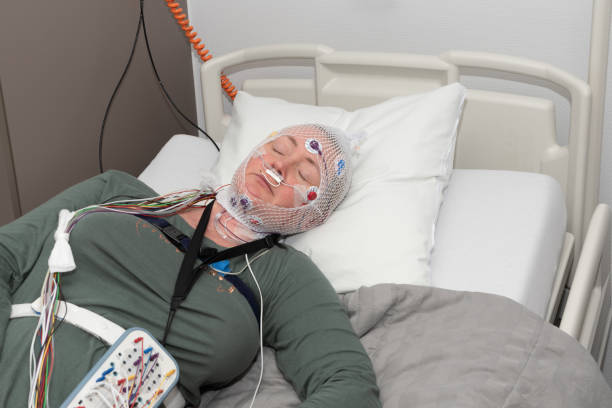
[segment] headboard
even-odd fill
[[[243,82],[242,89],[254,95],[278,97],[292,102],[341,107],[351,110],[381,102],[393,96],[424,92],[461,80],[462,75],[493,77],[545,87],[566,98],[570,104],[570,131],[567,145],[559,145],[555,125],[555,105],[548,99],[511,93],[469,89],[458,133],[454,162],[454,168],[500,169],[544,173],[558,180],[565,194],[568,213],[568,231],[575,236],[575,253],[579,254],[589,220],[598,201],[605,76],[607,66],[611,0],[594,0],[589,83],[553,65],[528,59],[498,54],[466,51],[450,51],[438,56],[397,53],[372,53],[336,51],[326,45],[308,44],[282,44],[243,49],[211,60],[202,66],[201,72],[206,130],[216,141],[221,141],[229,119],[223,110],[223,95],[219,80],[220,73],[230,74],[248,68],[291,64],[303,64],[314,68],[312,78],[290,79],[286,78],[248,79]]]

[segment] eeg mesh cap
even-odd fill
[[[303,232],[324,223],[348,192],[351,180],[350,151],[350,143],[343,131],[332,127],[316,124],[304,124],[285,128],[267,138],[254,149],[243,161],[234,174],[231,184],[218,192],[217,200],[233,217],[254,231],[261,233],[279,233],[285,235]],[[292,136],[297,143],[297,148],[305,149],[317,165],[320,173],[320,183],[305,190],[303,194],[303,202],[297,202],[295,206],[288,208],[272,204],[249,194],[245,183],[247,165],[251,160],[261,156],[261,150],[267,144],[283,136]],[[270,178],[262,174],[269,182]]]

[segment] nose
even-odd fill
[[[298,152],[293,152],[290,154],[280,155],[270,154],[266,155],[264,160],[269,167],[280,176],[282,180],[287,180],[295,171],[295,167],[299,164],[300,156]]]
[[[269,161],[264,158],[263,163],[263,175],[266,180],[270,185],[274,187],[278,187],[285,179],[284,169],[285,165],[282,160],[275,158],[268,157]]]
[[[291,165],[291,161],[289,157],[285,156],[283,157],[275,157],[270,164],[273,170],[283,179],[285,179],[287,175],[287,171],[290,165]]]

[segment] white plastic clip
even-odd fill
[[[274,170],[270,169],[266,169],[265,173],[271,176],[277,184],[275,185],[269,182],[269,181],[266,176],[266,179],[272,186],[277,187],[280,185],[283,180],[282,176],[275,172]]]
[[[69,243],[69,233],[66,233],[68,225],[75,213],[64,209],[59,212],[58,219],[58,225],[54,235],[55,243],[48,260],[49,269],[51,273],[58,273],[71,271],[75,269],[76,267],[71,249]]]

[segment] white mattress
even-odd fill
[[[435,242],[431,263],[434,286],[449,289],[485,292],[506,296],[522,304],[540,316],[545,316],[566,229],[566,211],[562,192],[559,183],[549,176],[524,172],[456,169],[451,177],[436,225]],[[175,135],[138,178],[162,194],[180,189],[198,187],[202,176],[218,156],[210,141],[185,135]]]
[[[564,197],[560,184],[550,176],[534,173],[492,170],[470,170],[454,169],[436,225],[435,242],[431,260],[433,286],[449,289],[476,291],[502,295],[517,301],[539,315],[545,317],[566,230],[566,211]]]

